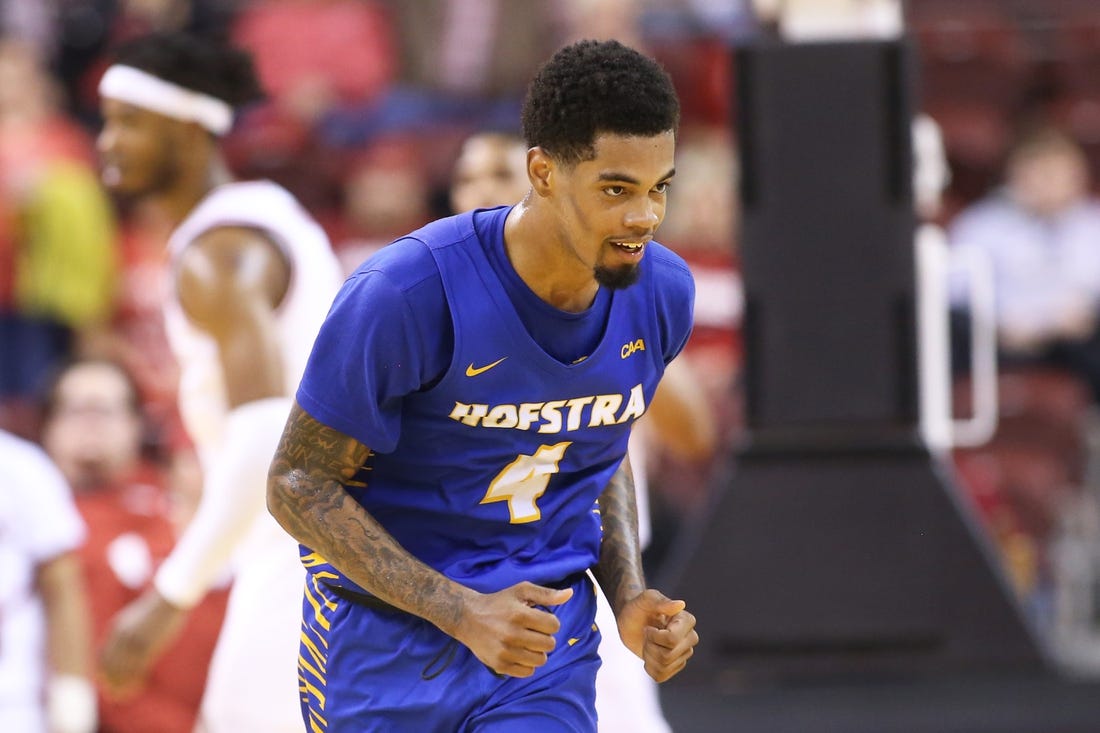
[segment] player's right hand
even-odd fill
[[[536,585],[526,581],[494,593],[476,595],[467,601],[455,634],[456,638],[470,649],[478,659],[496,673],[516,677],[530,677],[538,667],[546,663],[548,654],[557,645],[554,636],[560,628],[560,621],[554,614],[540,607],[553,607],[564,603],[570,599],[573,593],[572,589],[559,590]]]
[[[134,695],[141,689],[149,670],[167,645],[177,637],[186,618],[186,612],[167,601],[153,587],[119,611],[114,618],[100,654],[99,673],[105,689],[112,698],[125,699]]]

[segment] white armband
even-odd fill
[[[49,729],[56,733],[94,733],[98,724],[97,695],[93,683],[87,678],[70,674],[55,674],[48,680],[46,692],[46,709]]]
[[[154,577],[154,586],[166,600],[180,608],[191,608],[202,598],[218,577],[255,521],[266,509],[267,474],[292,405],[289,397],[259,399],[242,405],[229,413],[221,446],[204,476],[202,495],[196,513],[179,540]]]

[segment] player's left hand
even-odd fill
[[[685,601],[669,599],[657,590],[647,589],[627,603],[618,614],[617,622],[621,639],[630,650],[645,661],[645,671],[658,682],[664,682],[682,670],[693,653],[699,637],[695,629],[696,619],[686,608]]]
[[[99,665],[101,678],[107,691],[114,697],[123,698],[133,695],[141,688],[149,669],[164,649],[178,634],[186,617],[186,612],[165,600],[156,590],[151,588],[120,611],[116,616],[100,654]]]

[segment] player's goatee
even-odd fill
[[[634,284],[639,279],[640,271],[638,265],[631,264],[617,267],[595,266],[594,271],[595,279],[600,285],[614,289],[622,289]]]

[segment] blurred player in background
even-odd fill
[[[296,546],[263,509],[266,472],[314,337],[340,281],[339,268],[323,231],[288,192],[271,182],[234,182],[219,150],[219,138],[231,128],[235,109],[262,96],[250,57],[236,49],[184,34],[161,34],[138,39],[121,48],[99,84],[104,124],[98,140],[104,182],[117,196],[155,201],[177,225],[167,244],[175,286],[165,311],[169,340],[181,365],[180,410],[203,467],[204,487],[197,513],[154,578],[153,587],[120,613],[101,657],[104,680],[121,695],[134,688],[179,629],[186,614],[208,590],[230,559],[234,560],[234,584],[206,686],[199,723],[208,733],[301,731],[295,673],[300,620],[297,613],[303,578]]]
[[[658,682],[682,670],[699,638],[684,604],[647,587],[641,565],[634,490],[626,449],[632,422],[644,413],[667,363],[680,352],[690,333],[694,286],[682,259],[654,241],[672,176],[679,104],[668,75],[652,60],[616,42],[588,41],[563,48],[536,74],[524,106],[527,171],[533,190],[522,203],[444,218],[383,248],[349,278],[322,328],[271,470],[268,502],[272,512],[303,544],[310,575],[303,604],[303,714],[313,730],[596,731],[595,680],[599,662],[592,569],[616,613],[618,635]]]
[[[4,469],[0,488],[0,730],[24,733],[91,733],[96,730],[96,698],[91,672],[91,632],[77,550],[84,538],[84,529],[63,476],[39,447],[0,430],[0,465]]]

